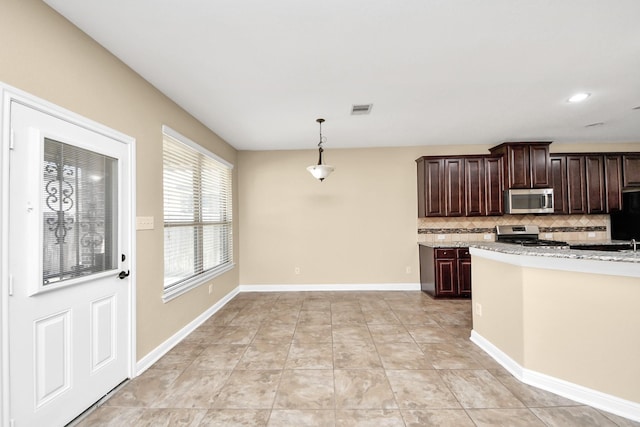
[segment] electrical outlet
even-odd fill
[[[552,239],[553,237],[553,233],[545,233],[544,235],[545,239]]]
[[[208,293],[211,294],[212,294],[213,288],[213,284],[209,284],[208,289]]]
[[[154,229],[154,219],[153,215],[148,217],[137,217],[136,220],[136,230],[149,230]]]
[[[484,240],[492,240],[492,234],[484,234],[483,237]]]
[[[294,269],[294,273],[297,275],[301,274],[300,273],[300,267],[295,267]]]
[[[410,266],[406,266],[405,270],[406,272],[406,274],[411,274],[411,268]]]
[[[590,238],[594,238],[596,237],[596,233],[594,232],[588,232],[588,233],[587,237]]]
[[[445,240],[446,236],[443,234],[438,234],[437,237],[438,240]]]
[[[482,316],[482,305],[480,303],[476,302],[475,307],[475,314],[480,317]]]

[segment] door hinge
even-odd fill
[[[14,419],[10,419],[9,423],[9,427],[14,427],[15,425]]]
[[[10,130],[10,140],[9,149],[12,150],[14,149],[14,130],[12,127]]]
[[[11,275],[9,275],[9,279],[8,294],[9,296],[13,296],[13,287],[14,289],[13,282],[13,276]]]

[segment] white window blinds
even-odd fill
[[[232,226],[232,166],[193,142],[164,126],[163,131],[163,181],[164,203],[164,281],[165,297],[179,294],[233,267]]]

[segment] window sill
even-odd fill
[[[162,297],[163,303],[166,303],[179,296],[221,275],[226,272],[231,270],[235,267],[235,263],[229,263],[216,269],[195,277],[179,286],[166,290],[164,290]]]

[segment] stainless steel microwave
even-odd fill
[[[513,189],[505,190],[505,213],[509,214],[550,213],[554,213],[553,194],[553,188],[545,188],[543,189]]]

